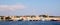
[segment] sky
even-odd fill
[[[0,16],[13,16],[17,15],[15,16],[26,15],[43,15],[44,14],[45,15],[46,14],[54,16],[60,16],[60,0],[0,0]]]

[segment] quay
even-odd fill
[[[9,20],[12,21],[41,21],[39,20],[45,21],[49,21],[56,20],[60,21],[60,16],[54,16],[42,15],[37,16],[33,15],[28,15],[24,16],[0,16],[0,21],[4,20],[3,21]]]

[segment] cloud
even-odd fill
[[[13,11],[18,9],[22,9],[27,8],[23,5],[19,4],[14,4],[16,5],[0,5],[0,10],[9,10]]]

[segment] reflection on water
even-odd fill
[[[0,21],[0,25],[60,25],[60,22],[54,21]]]

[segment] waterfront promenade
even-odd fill
[[[18,20],[21,21],[40,21],[40,20],[44,21],[47,20],[45,21],[54,20],[59,20],[60,22],[60,16],[54,16],[42,15],[37,16],[33,15],[28,15],[24,16],[0,16],[0,20],[5,20],[3,21],[7,20],[18,21]]]

